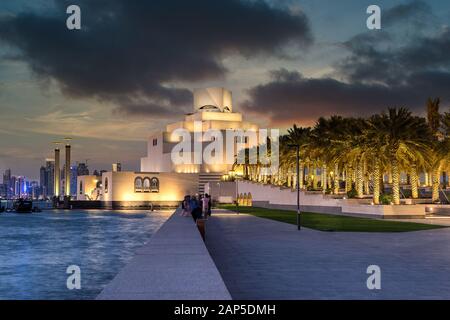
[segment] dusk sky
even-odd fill
[[[243,113],[245,118],[266,127],[287,128],[293,124],[312,125],[318,117],[332,114],[366,116],[390,107],[405,106],[418,114],[424,114],[426,98],[440,96],[442,111],[450,111],[450,2],[439,0],[420,1],[342,0],[338,1],[312,0],[257,1],[167,0],[162,1],[80,0],[63,1],[23,0],[1,0],[0,5],[0,173],[11,167],[13,174],[38,179],[40,165],[52,154],[52,141],[67,136],[73,137],[73,162],[89,160],[90,169],[110,169],[112,162],[122,162],[125,170],[138,170],[140,157],[146,154],[146,138],[150,133],[163,128],[165,124],[179,120],[192,109],[192,88],[221,85],[232,90],[235,110]],[[80,5],[82,15],[82,30],[75,31],[66,29],[66,8],[71,4]],[[366,8],[373,3],[382,8],[382,30],[368,30],[366,26]]]

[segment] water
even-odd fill
[[[0,299],[94,299],[104,287],[132,257],[135,250],[146,242],[169,217],[170,212],[121,211],[87,210],[54,210],[32,214],[18,214],[8,213],[0,214]],[[69,265],[78,265],[81,270],[81,290],[68,290],[66,284],[67,277],[66,270]]]

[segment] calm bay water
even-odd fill
[[[65,211],[61,209],[32,214],[20,214],[6,213],[0,214],[0,299],[94,299],[102,289],[132,257],[135,250],[149,239],[169,217],[170,212],[125,211],[79,210]],[[69,265],[78,265],[81,270],[81,290],[68,290],[66,286],[67,277],[66,270]]]

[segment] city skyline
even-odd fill
[[[439,1],[376,1],[382,9],[382,30],[373,31],[366,28],[366,9],[373,1],[344,1],[322,4],[318,1],[277,1],[255,2],[229,1],[212,5],[209,1],[197,1],[188,5],[181,1],[154,1],[136,6],[115,0],[107,2],[72,1],[82,9],[82,31],[69,31],[65,27],[67,1],[3,1],[0,5],[0,135],[0,173],[9,168],[35,180],[39,180],[39,166],[52,155],[52,141],[68,135],[73,137],[73,160],[82,162],[88,159],[93,168],[108,169],[113,162],[120,162],[130,171],[138,168],[138,159],[145,154],[145,140],[149,134],[162,128],[165,124],[181,119],[191,106],[191,92],[194,88],[215,85],[228,87],[233,91],[236,109],[262,126],[286,128],[293,124],[310,125],[319,117],[335,114],[359,116],[374,113],[389,107],[405,106],[418,114],[424,114],[427,96],[441,97],[441,108],[446,112],[450,104],[450,59],[447,54],[450,47],[450,4]],[[164,19],[168,11],[173,19]]]
[[[39,172],[39,179],[34,179],[26,176],[20,173],[15,172],[8,168],[1,172],[0,172],[2,179],[0,182],[0,199],[25,198],[31,198],[36,199],[40,198],[47,199],[51,199],[54,194],[54,180],[55,160],[48,157],[38,170]],[[77,188],[77,177],[87,175],[89,175],[90,171],[88,165],[82,162],[76,162],[70,166],[70,190],[72,195],[75,196]],[[60,168],[60,180],[65,181],[64,173],[65,165]],[[92,171],[94,175],[101,175],[102,170],[93,169]],[[61,189],[63,189],[63,185],[60,181]],[[121,167],[120,163],[114,165]]]

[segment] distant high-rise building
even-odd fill
[[[9,185],[11,178],[11,171],[10,169],[6,169],[3,175],[3,184],[8,185]]]
[[[115,172],[120,172],[121,170],[121,163],[113,163],[112,166],[112,171]]]
[[[40,171],[40,195],[44,198],[52,197],[54,193],[54,159],[46,159],[46,161],[45,166],[41,166]]]
[[[46,186],[46,196],[48,197],[52,197],[54,194],[54,176],[55,160],[53,159],[46,159],[46,171],[47,175]]]
[[[41,189],[42,196],[45,198],[47,195],[47,181],[48,177],[46,169],[46,167],[42,166],[41,165],[40,172],[40,180],[39,182]]]
[[[70,195],[72,196],[76,196],[77,192],[77,184],[78,170],[78,166],[71,166],[70,171],[71,171],[70,178]]]
[[[11,186],[11,171],[10,169],[6,169],[3,175],[3,181],[1,189],[2,189],[2,193],[0,195],[1,196],[5,198],[9,198],[12,197]]]
[[[12,198],[16,196],[16,182],[17,178],[15,176],[11,176],[8,191],[8,198]]]
[[[89,175],[89,170],[86,163],[79,163],[77,167],[77,176],[82,176]]]
[[[32,181],[28,183],[30,184],[29,185],[27,193],[29,197],[30,197],[33,199],[37,199],[41,194],[40,188],[39,186],[39,182],[37,181]]]
[[[0,199],[3,198],[7,198],[7,190],[6,185],[2,183],[1,185],[0,183]]]
[[[20,198],[21,197],[26,196],[27,192],[26,178],[22,176],[17,176],[19,177],[13,177],[15,178],[14,191],[14,195],[16,198]]]

